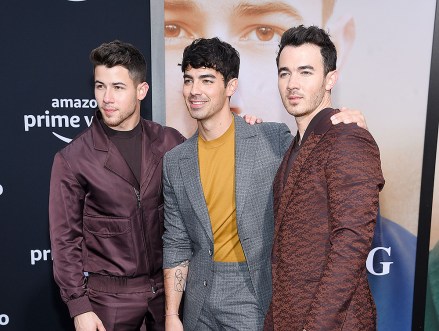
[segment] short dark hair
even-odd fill
[[[240,60],[238,51],[226,42],[220,40],[218,37],[208,39],[206,38],[200,38],[195,40],[184,49],[181,67],[183,73],[190,68],[198,69],[203,67],[213,69],[219,72],[223,75],[225,82],[225,86],[232,78],[238,78],[239,72]]]
[[[98,47],[92,50],[90,54],[90,60],[94,66],[94,68],[99,65],[103,65],[109,68],[111,68],[119,65],[127,69],[131,78],[137,83],[141,83],[146,81],[146,77],[147,71],[145,58],[139,50],[132,45],[115,39],[114,41],[102,44]]]
[[[322,29],[316,26],[311,26],[307,27],[300,25],[301,26],[294,27],[287,30],[282,35],[276,60],[277,68],[279,65],[279,58],[284,47],[289,46],[297,47],[306,44],[312,44],[320,47],[320,52],[323,58],[324,72],[325,76],[330,71],[336,70],[337,54],[336,48],[334,44],[331,40],[329,34]]]

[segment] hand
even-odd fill
[[[106,331],[105,327],[104,327],[102,322],[94,312],[88,312],[81,314],[74,317],[74,324],[76,331]]]
[[[337,124],[342,123],[347,124],[351,123],[355,123],[360,127],[364,129],[368,130],[365,118],[363,114],[360,111],[356,110],[349,109],[345,107],[341,107],[340,112],[336,114],[331,117],[332,124],[336,125]]]
[[[166,316],[165,326],[165,330],[168,331],[183,331],[183,326],[181,321],[178,316],[179,315],[169,315],[171,316]]]
[[[255,116],[256,115],[250,115],[246,114],[242,116],[244,117],[243,118],[246,122],[247,123],[251,125],[258,124],[262,123],[263,121],[262,119]]]

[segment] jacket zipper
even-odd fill
[[[152,250],[151,246],[151,242],[146,240],[146,236],[143,222],[144,220],[143,210],[141,208],[141,198],[140,193],[134,186],[133,188],[136,196],[137,202],[137,206],[139,210],[140,216],[140,223],[143,241],[147,256],[147,261],[149,268],[149,274],[153,273],[154,267],[154,262],[151,255]]]

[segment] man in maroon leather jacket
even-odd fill
[[[148,330],[164,330],[164,299],[162,265],[163,203],[161,182],[162,174],[162,156],[169,150],[185,139],[177,131],[140,118],[140,104],[149,89],[146,81],[146,63],[140,52],[131,45],[116,41],[102,45],[91,52],[90,58],[94,65],[95,95],[99,108],[90,127],[55,155],[51,177],[49,207],[50,231],[55,279],[60,288],[62,298],[67,305],[77,330],[138,330],[145,319]]]

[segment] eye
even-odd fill
[[[248,28],[246,33],[241,36],[240,40],[243,41],[269,42],[279,43],[281,36],[284,31],[283,29],[272,26],[266,25],[259,25]]]
[[[180,24],[173,22],[165,22],[164,28],[164,32],[165,38],[182,38],[195,39],[194,35],[190,32],[188,28],[186,28],[181,24]]]
[[[290,73],[286,71],[282,71],[277,75],[281,78],[284,78],[288,76],[289,74]]]
[[[99,89],[98,90],[103,88],[102,84],[95,84],[95,89]]]

